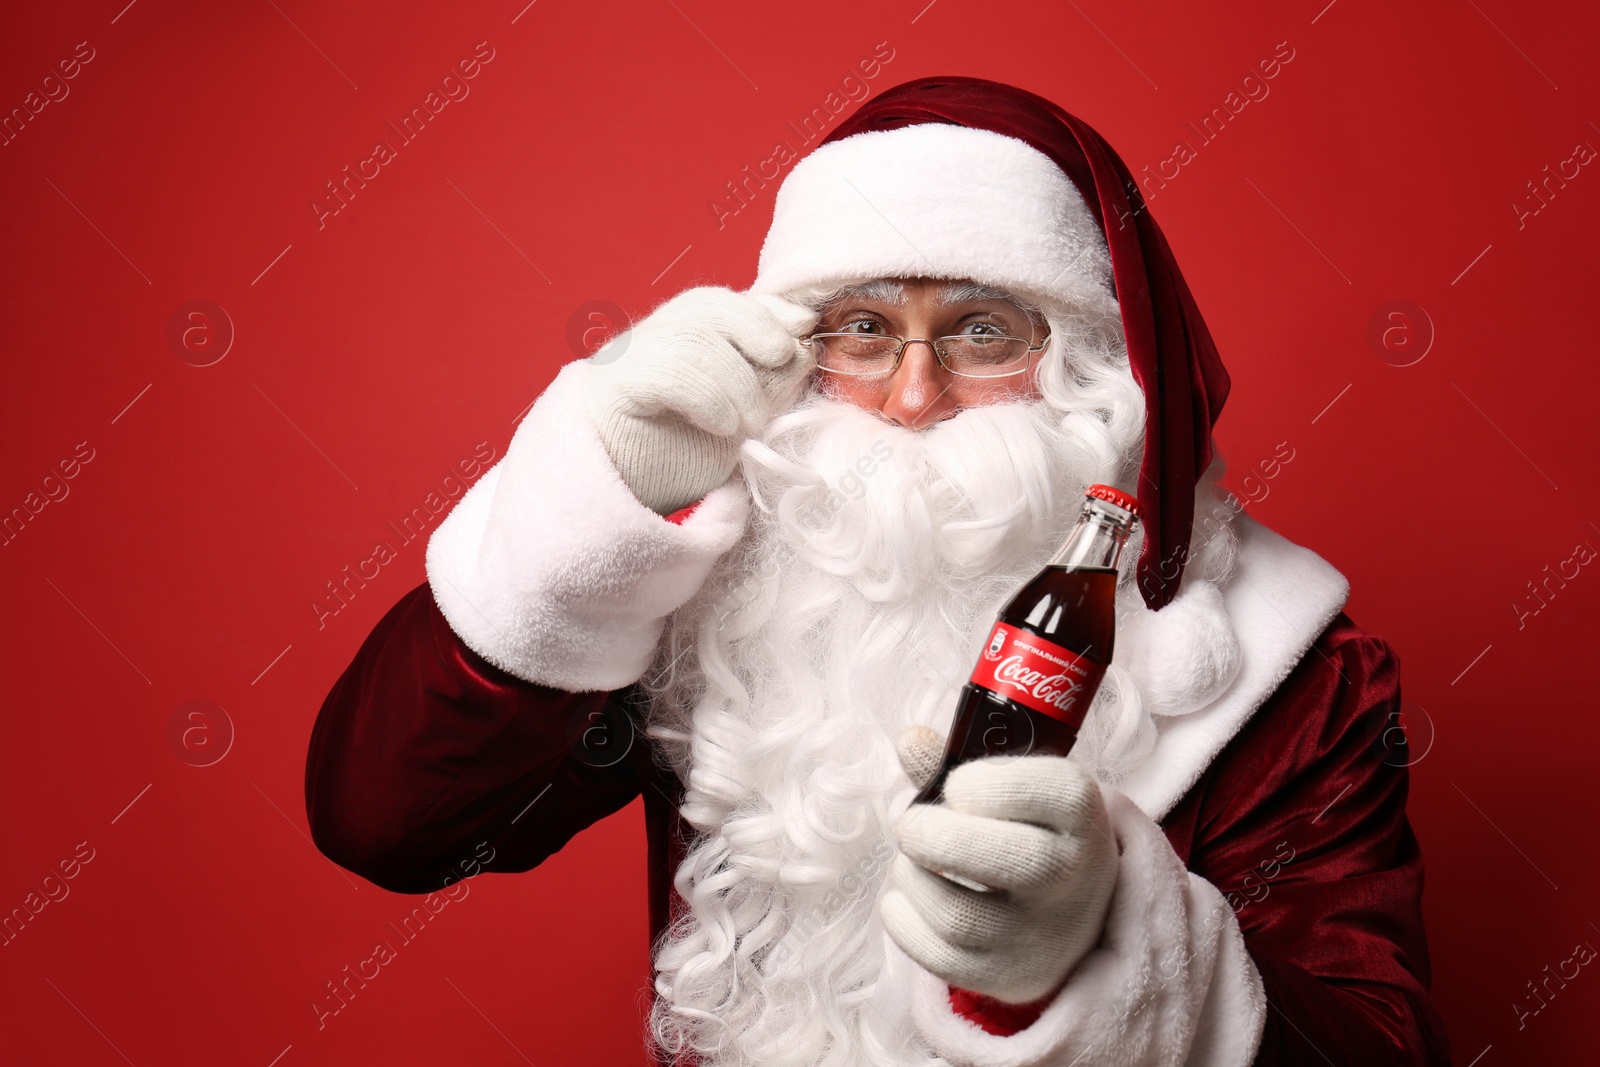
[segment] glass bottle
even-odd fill
[[[1071,750],[1113,653],[1115,633],[1115,600],[1118,558],[1141,514],[1137,500],[1111,486],[1090,485],[1078,522],[1064,544],[1043,570],[1018,591],[1001,611],[961,697],[941,767],[913,802],[940,803],[946,778],[957,765],[979,758],[1035,754],[1064,756]]]

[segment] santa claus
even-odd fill
[[[1211,435],[1229,380],[1167,246],[1123,164],[1094,130],[1037,95],[971,78],[908,82],[868,102],[784,179],[753,288],[683,291],[597,353],[562,369],[517,429],[505,458],[470,490],[429,541],[427,579],[383,618],[326,700],[310,743],[306,800],[316,844],[339,864],[397,892],[428,892],[477,871],[527,871],[592,823],[642,795],[648,835],[655,986],[649,1036],[664,1061],[712,1065],[1438,1064],[1449,1056],[1430,998],[1418,848],[1405,817],[1406,767],[1384,747],[1400,697],[1394,652],[1343,615],[1349,583],[1324,559],[1251,520],[1218,485]],[[937,763],[960,688],[1000,605],[1059,548],[1093,482],[1137,494],[1145,515],[1118,567],[1116,652],[1071,757],[1019,753],[956,768],[938,805],[911,804]]]

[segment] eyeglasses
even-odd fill
[[[834,374],[850,376],[882,376],[893,372],[901,361],[905,348],[914,342],[930,345],[940,366],[953,375],[972,378],[995,378],[1021,374],[1029,368],[1032,354],[1044,348],[1050,337],[1035,345],[1022,338],[1001,335],[971,334],[946,336],[935,339],[903,339],[891,335],[859,333],[817,333],[800,341],[813,349],[819,369]]]

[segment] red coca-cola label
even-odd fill
[[[970,679],[972,683],[1074,727],[1080,726],[1105,669],[1103,664],[1003,622],[997,622]]]

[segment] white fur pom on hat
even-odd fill
[[[1138,680],[1146,711],[1158,717],[1188,713],[1210,702],[1237,678],[1242,665],[1242,646],[1216,583],[1190,579],[1162,612],[1147,611],[1141,603],[1118,619],[1124,625],[1117,638],[1116,662]]]
[[[879,277],[965,278],[1104,315],[1116,309],[1111,263],[1103,233],[1079,191],[1052,159],[1021,140],[991,131],[941,123],[924,123],[896,129],[861,132],[823,145],[796,164],[779,189],[752,292],[790,294]]]

